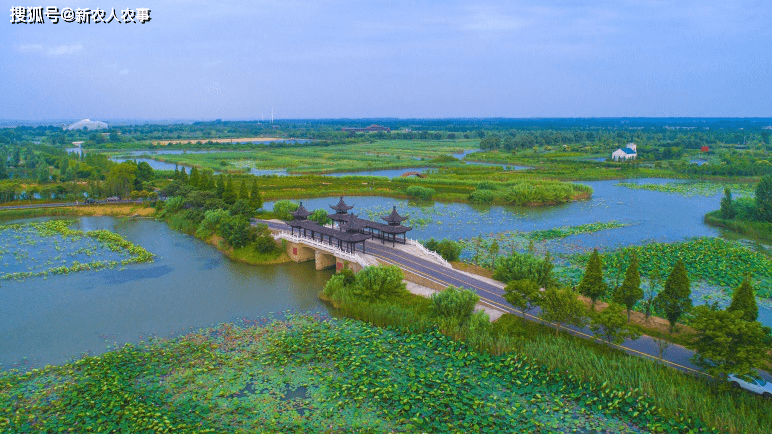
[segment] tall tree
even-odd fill
[[[727,186],[724,191],[725,195],[721,200],[720,205],[720,212],[721,218],[726,219],[733,219],[737,213],[733,201],[731,191]]]
[[[225,190],[225,179],[223,174],[220,174],[217,179],[216,186],[216,191],[217,197],[222,198],[223,194]]]
[[[251,205],[256,209],[262,208],[263,204],[262,198],[260,193],[258,189],[258,184],[256,180],[252,184],[251,189],[250,196],[249,200]]]
[[[7,168],[6,157],[4,153],[0,153],[0,180],[8,178]]]
[[[755,198],[757,210],[760,220],[770,222],[772,222],[772,175],[765,175],[760,181],[756,189],[756,196]]]
[[[704,368],[709,374],[722,377],[730,373],[743,376],[756,374],[754,369],[762,368],[769,357],[767,353],[770,347],[770,327],[765,327],[756,321],[746,321],[742,319],[742,312],[736,311],[712,310],[705,306],[699,306],[695,309],[696,314],[692,324],[698,335],[695,342],[696,354],[692,359],[695,364]]]
[[[548,288],[543,294],[541,301],[541,316],[543,320],[557,323],[564,326],[571,325],[578,327],[584,326],[585,320],[586,310],[583,303],[577,298],[577,294],[572,291],[566,289]],[[560,328],[556,327],[556,336]]]
[[[538,284],[528,279],[510,281],[506,286],[504,298],[508,302],[514,307],[520,310],[523,316],[523,321],[525,321],[525,313],[535,307],[539,302],[541,298],[541,292]]]
[[[234,187],[233,182],[230,176],[227,179],[223,193],[221,197],[226,204],[230,205],[234,204],[237,199],[237,194]]]
[[[609,345],[622,343],[625,338],[635,339],[640,335],[628,327],[622,314],[623,307],[619,304],[611,302],[607,308],[592,315],[590,327],[596,335],[601,336]]]
[[[189,181],[189,185],[197,189],[201,189],[200,177],[198,169],[195,166],[191,169]]]
[[[624,280],[621,286],[617,287],[613,294],[613,301],[626,307],[627,313],[627,321],[630,322],[630,311],[637,302],[643,298],[644,294],[640,284],[640,276],[638,268],[638,260],[637,255],[634,250],[631,261],[626,271]]]
[[[249,192],[246,185],[246,181],[245,180],[241,180],[238,192],[238,199],[248,200],[249,198]]]
[[[579,293],[591,298],[593,311],[597,300],[607,293],[608,288],[603,279],[602,268],[602,263],[598,253],[597,249],[594,249],[590,257],[584,274],[578,288]]]
[[[690,284],[686,270],[683,263],[679,258],[673,269],[666,281],[663,289],[656,297],[654,301],[656,306],[663,311],[670,324],[670,332],[674,330],[677,320],[692,307]]]
[[[743,311],[742,319],[749,321],[755,321],[758,317],[758,307],[753,288],[749,276],[747,275],[739,287],[735,289],[730,306],[726,309],[729,311]]]

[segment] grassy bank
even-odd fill
[[[772,242],[772,223],[734,219],[722,219],[720,216],[720,211],[716,210],[706,214],[704,218],[705,223],[712,226],[722,228],[741,234],[750,238],[765,241]]]
[[[362,320],[383,327],[393,327],[400,330],[421,335],[435,327],[439,328],[444,334],[464,342],[475,350],[496,355],[511,352],[534,363],[589,383],[616,390],[634,391],[651,400],[660,412],[660,416],[676,424],[683,423],[676,431],[695,429],[698,420],[723,432],[769,432],[772,425],[772,402],[748,394],[726,389],[722,385],[687,375],[645,359],[630,356],[602,345],[564,334],[556,336],[553,329],[508,314],[503,316],[490,327],[473,327],[443,320],[430,315],[430,300],[407,294],[381,301],[364,301],[350,294],[327,294],[345,316]]]
[[[155,212],[154,208],[148,205],[126,204],[117,204],[113,205],[106,204],[102,205],[97,205],[66,207],[36,208],[22,209],[0,210],[0,220],[7,220],[51,216],[112,216],[116,217],[123,216],[132,216],[149,217]]]
[[[252,246],[247,246],[239,248],[234,248],[230,246],[219,236],[214,235],[204,240],[204,241],[215,247],[232,260],[252,265],[265,265],[285,263],[292,260],[287,254],[285,249],[277,249],[268,253],[257,252]]]

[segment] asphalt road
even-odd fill
[[[478,279],[391,247],[374,239],[366,242],[366,252],[384,263],[398,266],[420,276],[445,286],[451,285],[466,288],[476,292],[482,303],[499,310],[522,316],[521,312],[513,308],[503,297],[504,293],[502,289],[483,280]],[[632,355],[652,359],[688,373],[699,375],[706,375],[701,369],[690,362],[690,358],[694,355],[694,351],[678,345],[671,345],[664,351],[662,360],[659,356],[659,351],[656,341],[648,336],[642,336],[634,340],[627,340],[621,344],[612,346]],[[559,328],[570,333],[584,338],[598,341],[607,344],[602,339],[596,338],[590,329],[586,327],[581,329],[548,323],[547,325]],[[265,221],[260,221],[272,229],[289,230],[287,224]],[[537,315],[527,313],[524,317],[532,321],[543,322]],[[772,381],[772,376],[762,371],[762,376],[768,381]]]

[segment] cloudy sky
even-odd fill
[[[162,119],[259,119],[274,110],[277,118],[405,117],[606,117],[629,116],[772,116],[772,4],[768,1],[695,0],[665,1],[479,1],[211,0],[51,1],[47,3],[24,2],[23,6],[50,6],[112,10],[150,8],[152,21],[144,24],[78,24],[74,23],[10,24],[10,7],[23,4],[2,0],[6,18],[0,26],[0,118],[26,120],[72,118],[110,119],[125,118]]]

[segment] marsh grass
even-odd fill
[[[497,355],[513,352],[517,355],[554,371],[577,377],[582,381],[614,389],[638,391],[652,400],[664,416],[678,423],[694,424],[693,418],[715,427],[720,431],[737,433],[758,432],[772,432],[772,402],[740,391],[729,390],[722,384],[685,374],[652,361],[631,356],[603,345],[564,334],[555,335],[554,330],[538,323],[526,322],[514,315],[506,314],[487,328],[472,328],[459,325],[457,321],[439,319],[431,315],[430,300],[414,295],[406,295],[375,304],[365,303],[343,291],[332,300],[342,315],[362,320],[381,327],[394,328],[404,332],[425,333],[433,327],[438,327],[443,334],[464,342],[476,351]]]

